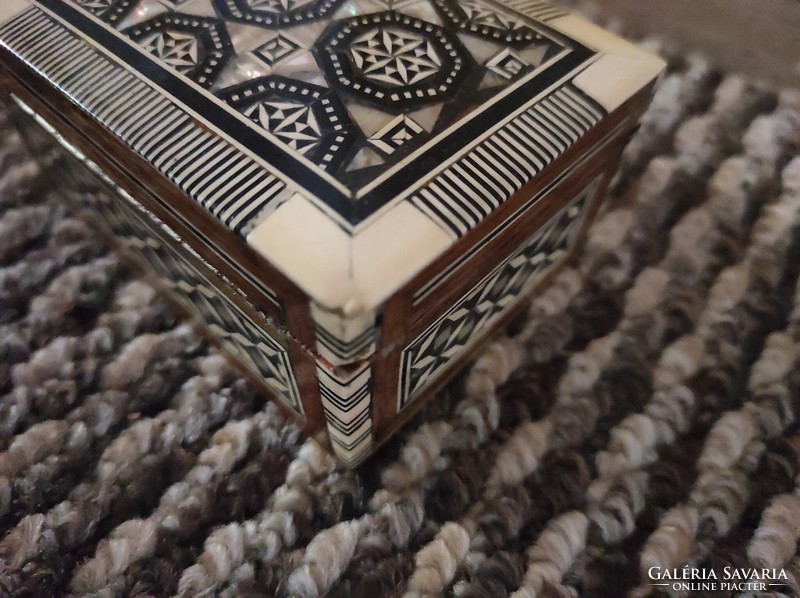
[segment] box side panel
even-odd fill
[[[559,156],[524,184],[520,190],[501,204],[474,228],[460,238],[456,244],[410,282],[395,298],[406,306],[405,321],[424,321],[434,319],[467,288],[486,273],[480,269],[467,271],[466,278],[453,276],[454,269],[484,249],[490,240],[498,237],[507,239],[505,248],[496,249],[489,261],[503,259],[513,251],[513,237],[507,235],[512,223],[530,214],[534,215],[548,209],[557,209],[572,198],[551,192],[581,169],[595,162],[608,163],[611,170],[617,169],[617,155],[610,156],[610,148],[619,145],[620,140],[626,140],[634,129],[651,96],[652,84],[622,106],[606,116],[570,145]],[[544,152],[544,141],[529,130],[526,142]],[[407,337],[404,326],[395,331],[387,330],[384,339]],[[534,229],[545,222],[541,218],[528,224]],[[495,170],[492,175],[499,178],[503,174]]]
[[[241,242],[208,218],[191,203],[182,201],[181,193],[144,162],[124,149],[109,133],[19,62],[15,63],[7,54],[3,59],[12,65],[12,70],[5,71],[7,85],[28,104],[31,97],[36,98],[60,116],[59,121],[53,123],[64,136],[83,151],[89,143],[97,154],[146,189],[158,204],[151,206],[165,222],[169,222],[174,229],[182,231],[182,236],[194,238],[196,249],[210,263],[221,271],[229,272],[267,314],[279,325],[286,321],[286,316],[279,296],[288,285],[267,284],[251,271],[263,268],[270,274],[268,266],[250,254]]]
[[[548,284],[576,247],[583,231],[601,202],[610,174],[602,169],[594,168],[575,175],[552,192],[568,199],[565,205],[552,205],[521,221],[512,235],[517,244],[511,254],[504,258],[500,256],[501,243],[491,243],[485,251],[455,268],[453,272],[459,278],[472,278],[468,273],[479,272],[485,275],[465,290],[459,283],[460,295],[434,320],[418,320],[409,326],[410,338],[395,346],[377,366],[377,383],[383,391],[375,407],[376,431],[379,438],[384,439],[403,421],[409,417],[459,369],[468,361],[485,340],[511,319],[526,303],[526,299]]]
[[[315,347],[315,329],[309,314],[308,297],[301,290],[244,243],[240,237],[223,226],[172,182],[168,180],[145,159],[134,153],[98,121],[5,47],[0,46],[0,60],[6,66],[1,74],[11,89],[27,103],[37,103],[37,112],[48,109],[58,116],[50,121],[61,134],[107,172],[115,172],[113,179],[127,191],[136,193],[135,188],[146,192],[143,204],[178,234],[215,270],[222,273],[245,292],[249,300],[281,330],[288,329],[303,347]]]
[[[376,369],[374,418],[377,443],[381,442],[404,421],[468,359],[484,339],[512,317],[529,296],[544,286],[577,246],[602,201],[608,182],[616,169],[621,151],[651,95],[648,88],[614,112],[541,176],[532,181],[450,251],[418,276],[388,303],[382,315],[383,326]]]
[[[94,163],[56,131],[41,113],[33,117],[18,109],[16,116],[20,132],[53,177],[60,181],[60,191],[79,216],[91,220],[131,264],[141,269],[155,285],[163,291],[173,304],[186,314],[210,340],[224,350],[249,379],[273,398],[313,436],[324,430],[319,405],[319,395],[313,358],[291,338],[275,327],[236,285],[208,265],[200,255],[139,201],[147,194],[140,189],[135,197],[123,189]],[[47,107],[38,104],[37,110],[46,113]],[[18,97],[12,96],[13,100],[28,108]]]

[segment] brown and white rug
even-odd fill
[[[584,252],[507,332],[373,459],[356,472],[344,471],[289,424],[187,327],[62,205],[57,186],[30,161],[16,134],[3,127],[0,154],[0,595],[20,597],[94,596],[361,597],[452,595],[467,598],[654,595],[670,589],[647,577],[652,567],[724,572],[725,568],[779,568],[787,578],[768,588],[774,596],[800,593],[800,485],[800,295],[797,288],[800,249],[800,93],[769,91],[674,56],[670,70],[625,157],[608,210],[594,228]]]

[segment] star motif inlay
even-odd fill
[[[355,39],[350,49],[354,64],[366,77],[393,86],[405,86],[415,84],[437,73],[441,67],[442,62],[432,44],[421,35],[393,27],[387,27],[372,30]]]
[[[429,22],[396,11],[385,11],[335,21],[324,32],[315,45],[316,58],[328,77],[331,84],[383,109],[389,108],[394,114],[440,102],[453,96],[467,77],[472,64],[469,54],[457,37],[445,29]]]
[[[301,50],[302,46],[291,38],[280,33],[253,51],[253,54],[270,67],[272,67],[279,62]]]
[[[247,4],[251,9],[280,15],[312,3],[314,0],[247,0]]]
[[[219,91],[218,96],[262,128],[270,132],[273,137],[289,150],[310,160],[329,171],[334,171],[342,166],[354,145],[359,139],[359,132],[350,120],[347,110],[339,98],[327,88],[279,75],[268,75]]]
[[[516,30],[520,30],[527,27],[524,23],[507,15],[497,12],[480,2],[473,0],[461,0],[460,5],[470,22],[476,25],[489,27],[512,32]]]
[[[165,31],[157,34],[143,44],[147,49],[157,57],[174,68],[184,73],[190,72],[197,64],[199,56],[199,46],[197,38],[193,35],[174,31]]]
[[[311,108],[303,104],[291,102],[268,101],[257,103],[244,111],[245,115],[256,120],[265,128],[294,150],[304,154],[315,147],[319,143],[322,133],[320,126]]]

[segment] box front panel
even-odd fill
[[[18,110],[16,116],[20,131],[28,144],[46,164],[49,174],[62,182],[58,190],[71,204],[78,214],[98,224],[121,252],[144,270],[178,307],[191,316],[260,386],[264,387],[302,423],[306,423],[304,401],[318,401],[315,380],[297,373],[313,368],[313,360],[270,324],[267,318],[253,306],[238,288],[207,265],[201,257],[188,247],[135,199],[118,187],[41,119],[37,121]]]

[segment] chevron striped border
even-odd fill
[[[360,314],[347,316],[335,311],[328,310],[313,301],[310,304],[311,317],[315,327],[315,344],[317,353],[324,361],[333,366],[343,366],[355,364],[371,357],[376,349],[379,331],[378,316],[375,311],[368,310]]]
[[[494,229],[480,242],[451,262],[448,266],[426,281],[413,295],[413,306],[417,306],[428,297],[435,293],[437,289],[454,275],[479,252],[486,243],[501,236],[535,205],[542,201],[548,201],[552,197],[559,194],[558,188],[564,181],[569,179],[571,172],[584,167],[599,155],[606,151],[609,143],[634,126],[633,120],[626,120],[619,124],[588,152],[584,154],[572,164],[571,169],[563,172],[557,176],[547,185],[534,194],[524,203],[515,209],[514,214]]]
[[[316,332],[317,346],[319,352],[330,361],[335,364],[351,363],[363,355],[367,355],[375,351],[378,329],[374,326],[366,329],[361,334],[350,340],[345,340],[318,324],[315,328]]]
[[[572,84],[566,84],[531,107],[442,172],[424,187],[410,197],[409,201],[457,239],[468,232],[576,142],[603,118],[604,111]]]
[[[372,380],[372,366],[368,364],[345,380],[334,375],[328,368],[318,365],[317,370],[323,407],[331,446],[339,459],[349,467],[355,466],[368,456],[374,446],[371,412],[372,402],[371,386]]]

